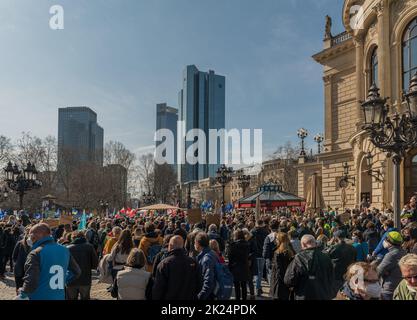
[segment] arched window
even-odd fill
[[[409,25],[406,29],[404,34],[403,41],[403,87],[404,93],[408,91],[410,81],[413,76],[417,71],[417,17]]]
[[[370,65],[371,74],[370,75],[370,85],[375,84],[378,86],[379,86],[378,75],[378,56],[377,54],[378,50],[379,49],[375,48],[374,49],[371,56]]]

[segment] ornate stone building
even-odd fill
[[[331,20],[327,18],[324,49],[312,57],[324,67],[325,131],[324,152],[318,156],[317,162],[306,162],[302,158],[298,167],[298,196],[306,197],[304,186],[312,173],[317,172],[322,176],[322,188],[326,205],[333,207],[357,207],[363,198],[368,198],[373,206],[381,209],[392,208],[393,174],[392,161],[372,145],[361,128],[363,123],[363,116],[360,105],[366,98],[369,87],[374,83],[379,87],[381,96],[389,97],[390,112],[404,111],[403,93],[407,92],[410,80],[417,70],[417,0],[345,0],[343,7],[343,23],[346,31],[334,37],[331,33]],[[417,190],[417,150],[411,150],[402,165],[401,180],[401,199],[403,203]],[[339,183],[344,173],[343,165],[346,161],[349,167],[350,182],[347,188],[341,188]],[[381,171],[383,179],[379,181],[368,174],[370,169]],[[369,151],[373,156],[370,168],[365,157]]]

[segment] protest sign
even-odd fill
[[[59,223],[63,225],[69,224],[71,225],[73,221],[73,216],[71,215],[61,215],[60,220],[60,222]]]
[[[202,214],[201,209],[191,209],[187,211],[188,221],[191,224],[196,224],[202,221]]]
[[[220,214],[207,214],[206,217],[206,225],[209,226],[213,224],[217,225],[219,228],[220,224],[221,218]]]
[[[48,224],[48,225],[51,229],[56,228],[60,225],[60,220],[56,219],[47,219],[42,222]]]

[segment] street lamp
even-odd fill
[[[321,152],[321,145],[324,140],[324,138],[322,134],[318,134],[314,137],[314,141],[318,144],[318,154],[322,153]]]
[[[382,170],[374,170],[372,169],[373,163],[373,157],[371,153],[372,152],[368,152],[365,157],[366,162],[367,164],[368,170],[366,170],[369,176],[373,177],[379,182],[383,182],[383,175],[381,171]]]
[[[107,211],[109,207],[109,203],[107,201],[105,202],[102,200],[101,199],[99,203],[102,213],[104,213],[102,214],[107,213]]]
[[[154,204],[156,200],[156,196],[155,193],[151,194],[150,191],[148,194],[144,193],[143,194],[142,199],[143,197],[143,202],[145,205],[149,205]]]
[[[301,150],[300,155],[301,157],[305,157],[306,155],[304,141],[308,136],[308,131],[306,129],[302,128],[298,130],[297,134],[298,136],[301,140]]]
[[[356,180],[354,176],[351,177],[349,174],[349,165],[346,161],[344,164],[343,162],[343,171],[344,175],[341,179],[339,183],[339,185],[341,188],[345,188],[347,187],[349,183],[354,187],[356,182]]]
[[[9,189],[15,191],[19,196],[19,209],[22,210],[23,208],[23,197],[26,192],[34,189],[38,189],[42,186],[41,182],[37,178],[38,171],[36,169],[35,165],[29,162],[25,168],[21,171],[15,163],[14,167],[10,161],[5,169],[4,169],[6,178],[5,181]]]
[[[232,180],[233,168],[229,167],[227,167],[223,163],[223,165],[219,167],[216,173],[216,182],[222,186],[222,212],[224,212],[225,200],[225,188],[228,183]]]
[[[0,190],[0,202],[7,201],[9,193],[8,195],[8,191],[6,187],[5,186],[3,190]]]
[[[387,103],[388,98],[382,98],[379,93],[379,90],[374,83],[369,90],[367,100],[361,103],[365,118],[365,122],[363,128],[367,133],[372,143],[378,148],[387,153],[387,156],[392,158],[394,166],[394,194],[393,198],[395,226],[401,228],[401,221],[400,216],[401,212],[400,205],[400,166],[404,158],[407,151],[417,146],[417,72],[411,80],[408,94],[404,94],[404,101],[407,106],[407,111],[402,114],[395,112],[392,116],[388,116],[389,110]]]

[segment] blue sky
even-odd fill
[[[323,99],[322,68],[310,56],[321,50],[326,13],[333,17],[333,33],[344,31],[340,21],[343,0],[76,0],[0,0],[0,111],[0,134],[15,138],[23,131],[29,131],[38,136],[57,135],[57,107],[87,105],[98,113],[99,122],[105,129],[105,140],[120,140],[132,150],[141,152],[152,144],[155,127],[155,104],[163,102],[178,108],[177,96],[181,85],[182,71],[186,65],[194,64],[203,72],[211,69],[226,77],[226,124],[228,128],[263,128],[264,154],[268,154],[288,140],[296,141],[297,128],[304,127],[310,131],[309,143],[313,148],[312,137],[319,132],[323,132]],[[54,31],[49,28],[49,8],[56,4],[63,5],[65,12],[65,30]]]

